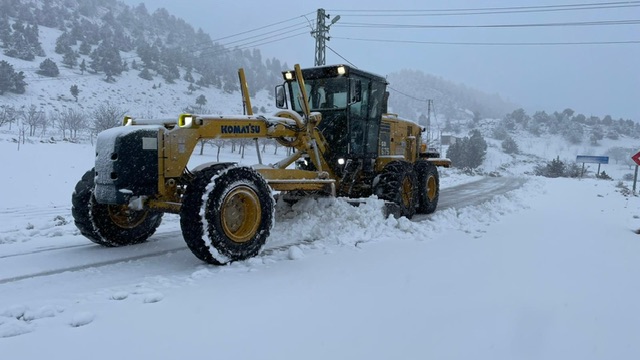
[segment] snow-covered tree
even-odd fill
[[[483,162],[486,155],[487,144],[481,134],[478,130],[474,130],[469,134],[472,136],[459,139],[448,148],[446,155],[452,162],[452,166],[459,168],[469,168],[473,169],[479,167]]]
[[[41,63],[39,67],[40,69],[37,73],[44,76],[51,77],[57,77],[59,74],[59,70],[55,62],[49,58],[47,58]]]
[[[510,136],[509,136],[504,140],[502,141],[501,145],[503,149],[503,151],[507,154],[518,154],[519,152],[519,148],[515,140]]]
[[[77,85],[76,86],[75,84],[70,87],[70,92],[74,97],[77,103],[78,99],[78,96],[80,91]]]
[[[45,112],[40,108],[32,104],[25,110],[21,111],[21,117],[24,123],[28,125],[29,129],[29,136],[34,136],[36,131],[39,126],[44,127],[46,126],[47,120]]]
[[[88,55],[90,54],[92,49],[90,44],[85,40],[84,42],[83,40],[78,50],[80,54],[84,55]]]
[[[146,67],[137,75],[141,78],[147,80],[153,80],[153,77],[151,73],[147,67]]]
[[[15,107],[7,105],[0,105],[0,127],[8,123],[10,127],[13,122],[15,122],[16,118],[16,112]]]
[[[70,48],[69,48],[67,52],[64,53],[62,63],[68,67],[70,68],[74,68],[78,64],[77,60],[79,56],[78,55],[77,53]]]
[[[204,94],[200,94],[196,99],[196,104],[200,106],[200,108],[201,108],[207,104],[207,100]]]
[[[95,135],[96,134],[104,130],[115,127],[121,124],[124,116],[127,111],[109,102],[106,102],[101,104],[93,111],[92,116],[92,120],[91,129]]]
[[[19,94],[25,93],[26,89],[25,75],[22,71],[16,72],[11,64],[4,60],[0,62],[0,95],[3,95],[7,91]]]

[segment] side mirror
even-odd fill
[[[352,80],[350,83],[350,89],[349,104],[351,104],[359,102],[362,100],[362,85],[361,80]]]
[[[276,108],[283,109],[287,108],[287,104],[285,88],[284,85],[277,85],[275,89]]]

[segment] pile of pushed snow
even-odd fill
[[[392,218],[384,219],[384,201],[376,198],[372,197],[366,199],[358,206],[353,206],[344,199],[338,198],[305,198],[291,206],[282,201],[277,203],[276,224],[268,241],[273,245],[296,243],[304,244],[318,241],[326,244],[355,245],[380,237],[392,236],[398,224],[398,220]]]
[[[276,208],[276,223],[267,242],[266,249],[256,262],[270,262],[284,259],[295,260],[303,258],[306,251],[335,249],[341,247],[359,247],[364,244],[396,239],[414,239],[418,241],[430,240],[436,234],[451,230],[474,234],[475,237],[482,237],[486,227],[492,223],[499,221],[502,216],[527,208],[526,201],[527,194],[539,192],[542,186],[542,180],[531,179],[522,188],[496,197],[480,205],[440,210],[422,220],[410,220],[405,217],[397,218],[390,216],[385,217],[384,201],[374,197],[363,199],[359,206],[354,206],[342,198],[305,198],[292,205],[279,201]]]

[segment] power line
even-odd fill
[[[309,26],[303,22],[304,23],[299,23],[289,26],[270,31],[260,34],[248,37],[243,38],[225,43],[218,44],[224,46],[228,46],[232,44],[249,40],[263,37],[270,34],[277,33],[281,32],[288,29],[293,29],[284,33],[300,30]]]
[[[208,52],[205,50],[201,52],[201,55],[213,56],[235,51],[238,50],[243,50],[249,48],[255,48],[264,45],[284,40],[303,35],[307,35],[309,33],[305,31],[306,32],[300,32],[289,36],[283,37],[273,40],[261,42],[257,44],[254,44],[256,41],[240,44],[235,47],[231,48],[227,48],[213,51],[214,52]]]
[[[335,39],[369,42],[398,43],[417,44],[442,45],[463,45],[486,46],[542,46],[573,45],[602,45],[625,44],[640,44],[640,40],[608,41],[597,41],[575,42],[449,42],[429,41],[407,40],[376,39],[366,38],[338,37],[332,37]]]
[[[536,27],[558,27],[581,26],[602,26],[625,25],[640,25],[640,19],[633,19],[631,20],[615,20],[593,21],[571,22],[541,23],[507,24],[494,24],[472,25],[432,25],[410,24],[367,23],[354,23],[344,22],[335,26],[344,27],[359,27],[370,28],[405,29],[428,28],[513,28]]]
[[[217,41],[230,38],[235,37],[249,33],[264,29],[270,27],[288,22],[314,13],[315,12],[311,12],[304,14],[291,18],[281,21],[263,26],[249,30],[234,34],[212,40],[213,42]]]
[[[248,44],[265,40],[275,37],[283,35],[302,30],[302,29],[306,28],[306,25],[302,26],[299,26],[289,30],[283,31],[284,29],[270,32],[259,36],[250,37],[241,39],[224,44],[220,44],[220,46],[226,47],[231,45],[235,43],[242,43],[240,46],[243,44]],[[273,33],[275,32],[275,34],[267,36],[267,34]],[[306,30],[304,33],[308,33]]]
[[[387,84],[387,88],[396,92],[407,97],[417,101],[429,103],[429,99],[423,99],[417,98],[411,95],[396,89],[388,85]]]
[[[358,68],[355,64],[354,64],[338,53],[333,49],[327,45],[325,45],[326,47],[327,48],[342,59],[346,62],[353,66],[353,67]]]
[[[408,10],[386,9],[382,10],[362,9],[347,9],[329,10],[335,12],[347,13],[351,16],[441,16],[464,15],[501,14],[527,12],[573,11],[580,10],[593,10],[623,8],[640,6],[640,1],[622,1],[618,2],[610,2],[588,3],[575,4],[553,5],[531,6],[497,7],[473,8],[439,9],[416,9]]]
[[[625,6],[597,7],[593,7],[576,9],[559,9],[537,10],[518,10],[496,11],[463,12],[451,13],[422,13],[418,11],[412,11],[405,14],[398,13],[394,14],[386,13],[388,14],[349,14],[344,16],[351,17],[434,17],[457,16],[480,15],[494,15],[509,14],[532,13],[544,13],[564,11],[589,10],[615,9],[620,8],[626,8],[639,7],[640,5],[627,5]]]

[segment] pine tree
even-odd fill
[[[6,47],[5,54],[7,56],[29,61],[35,59],[35,54],[32,48],[26,38],[24,34],[24,27],[20,21],[16,21],[13,26],[14,30],[11,36],[8,46]]]
[[[77,103],[78,101],[78,96],[80,91],[77,85],[76,86],[75,84],[70,87],[70,92],[74,97],[76,101]]]
[[[470,133],[472,137],[467,137],[459,139],[448,148],[446,155],[452,162],[452,166],[459,168],[468,168],[473,169],[479,167],[483,163],[486,153],[487,146],[486,142],[478,130],[474,130]]]
[[[24,35],[27,42],[33,53],[37,56],[44,56],[46,55],[39,41],[39,33],[38,24],[33,24],[35,25],[25,27],[25,31]]]
[[[179,70],[175,64],[171,64],[166,66],[163,68],[163,77],[167,83],[171,84],[175,83],[175,80],[179,78],[180,74],[179,75]]]
[[[145,67],[139,74],[138,76],[146,80],[153,80],[153,77],[151,73],[148,68]]]
[[[478,130],[473,130],[469,139],[469,148],[467,149],[469,161],[469,167],[476,168],[480,166],[483,162],[486,155],[487,149],[487,144],[481,134]]]
[[[468,138],[462,138],[464,139],[459,139],[448,147],[446,154],[446,157],[450,159],[453,167],[459,168],[463,168],[468,167],[468,162],[465,157],[465,142],[468,141]]]
[[[517,144],[513,138],[509,136],[501,143],[503,150],[506,154],[517,154],[519,153],[519,149]]]
[[[12,88],[13,80],[14,69],[12,65],[5,61],[0,61],[0,95],[2,95],[8,91]]]
[[[81,75],[83,75],[86,70],[86,63],[84,59],[83,59],[79,66],[79,68],[81,71]]]
[[[564,162],[560,161],[559,156],[558,157],[547,164],[546,169],[547,177],[555,178],[564,176],[565,170],[565,166]]]
[[[84,42],[83,40],[78,50],[80,54],[84,55],[88,55],[90,54],[92,49],[91,46],[88,41],[85,40]]]
[[[25,93],[27,84],[24,80],[25,76],[23,72],[15,72],[12,65],[5,61],[0,61],[0,95],[3,95],[7,91],[19,94]]]
[[[594,126],[591,131],[590,139],[591,145],[595,146],[599,145],[599,141],[603,139],[604,137],[604,133],[601,127],[599,126]]]
[[[63,32],[56,40],[56,46],[54,51],[58,54],[63,54],[67,52],[67,51],[71,49],[72,41],[70,36],[68,32]]]
[[[186,73],[185,74],[183,79],[188,82],[193,83],[195,81],[192,74],[191,69],[187,69]]]
[[[8,17],[6,14],[2,14],[1,16],[0,14],[0,47],[5,48],[7,47],[10,41],[11,37],[11,27],[9,23]]]
[[[103,61],[103,68],[106,73],[107,69],[111,75],[120,75],[124,70],[123,66],[123,62],[121,58],[119,50],[112,45],[105,46]]]
[[[70,48],[69,49],[63,56],[63,58],[62,63],[68,67],[70,68],[74,68],[78,63],[77,61],[78,57],[79,57],[77,53]]]
[[[200,108],[201,108],[207,104],[207,100],[204,94],[200,94],[196,99],[196,104],[200,106]]]
[[[26,92],[26,88],[27,84],[24,80],[25,78],[24,72],[20,71],[21,72],[15,72],[12,77],[12,85],[13,89],[11,91],[17,94],[22,94]]]
[[[40,65],[40,70],[36,72],[44,76],[53,77],[57,77],[59,74],[59,70],[56,64],[51,59],[47,58]]]
[[[94,49],[89,56],[90,60],[88,67],[90,68],[93,73],[97,73],[102,70],[102,60],[99,51],[98,53],[98,49]]]

